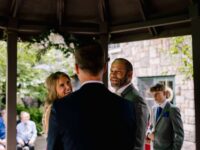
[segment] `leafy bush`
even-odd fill
[[[170,51],[172,55],[180,55],[180,59],[177,60],[181,60],[182,64],[178,69],[180,72],[184,74],[186,79],[192,79],[193,77],[193,66],[192,51],[191,40],[192,42],[191,36],[181,36],[177,37],[173,37],[172,39],[172,43],[173,42],[171,46]]]

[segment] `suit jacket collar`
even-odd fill
[[[129,86],[124,89],[125,90],[121,92],[123,93],[121,93],[122,97],[123,97],[128,93],[132,91],[134,88],[135,90],[135,88],[132,83],[129,85]]]
[[[156,103],[157,107],[162,107],[160,108],[164,109],[168,101],[166,100],[161,104],[157,104]]]
[[[165,106],[162,111],[162,112],[159,117],[157,121],[156,122],[156,112],[157,108],[156,108],[154,113],[155,115],[154,115],[156,123],[155,122],[155,127],[159,122],[160,120],[166,113],[169,113],[170,104],[171,103],[167,101]],[[168,115],[169,115],[170,114],[168,114]]]
[[[129,83],[127,84],[115,91],[115,92],[120,94],[121,95],[124,90],[130,85],[133,83]]]
[[[81,86],[86,85],[84,84],[95,83],[99,83],[103,84],[103,82],[101,81],[94,80],[91,80],[83,82]]]
[[[82,89],[93,88],[91,89],[97,89],[99,87],[104,87],[106,86],[102,83],[98,82],[91,82],[89,83],[83,84],[78,91],[81,91]],[[94,87],[95,87],[96,88],[94,88]]]

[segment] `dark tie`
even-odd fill
[[[156,117],[156,121],[157,121],[162,111],[162,108],[160,107],[157,108]]]

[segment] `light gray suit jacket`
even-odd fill
[[[178,108],[169,102],[167,102],[166,105],[162,111],[160,116],[156,122],[156,113],[157,107],[153,107],[152,112],[151,123],[148,133],[152,133],[153,132],[155,136],[154,138],[153,144],[154,150],[181,150],[182,144],[183,144],[184,136],[183,124],[182,122],[179,108]]]
[[[134,103],[136,108],[135,107],[136,113],[136,120],[137,124],[136,137],[136,141],[134,150],[144,150],[145,137],[146,133],[148,119],[149,113],[147,105],[143,98],[141,97],[139,93],[132,84],[128,86],[121,94],[122,97]]]

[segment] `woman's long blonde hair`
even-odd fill
[[[66,73],[62,72],[56,72],[54,73],[53,73],[49,76],[47,78],[45,84],[46,87],[48,92],[47,95],[46,103],[48,104],[52,104],[54,101],[54,100],[58,99],[58,96],[56,90],[56,86],[57,80],[61,77],[65,77],[69,79],[70,81],[70,78]]]
[[[45,86],[46,86],[48,93],[47,91],[47,96],[44,107],[44,112],[42,122],[43,126],[43,130],[46,135],[48,131],[49,122],[49,118],[51,110],[52,105],[55,100],[59,98],[58,97],[56,90],[56,86],[58,79],[62,78],[60,77],[65,77],[69,79],[70,83],[71,81],[69,77],[66,73],[62,72],[57,72],[53,73],[49,76],[47,78],[45,82]]]

